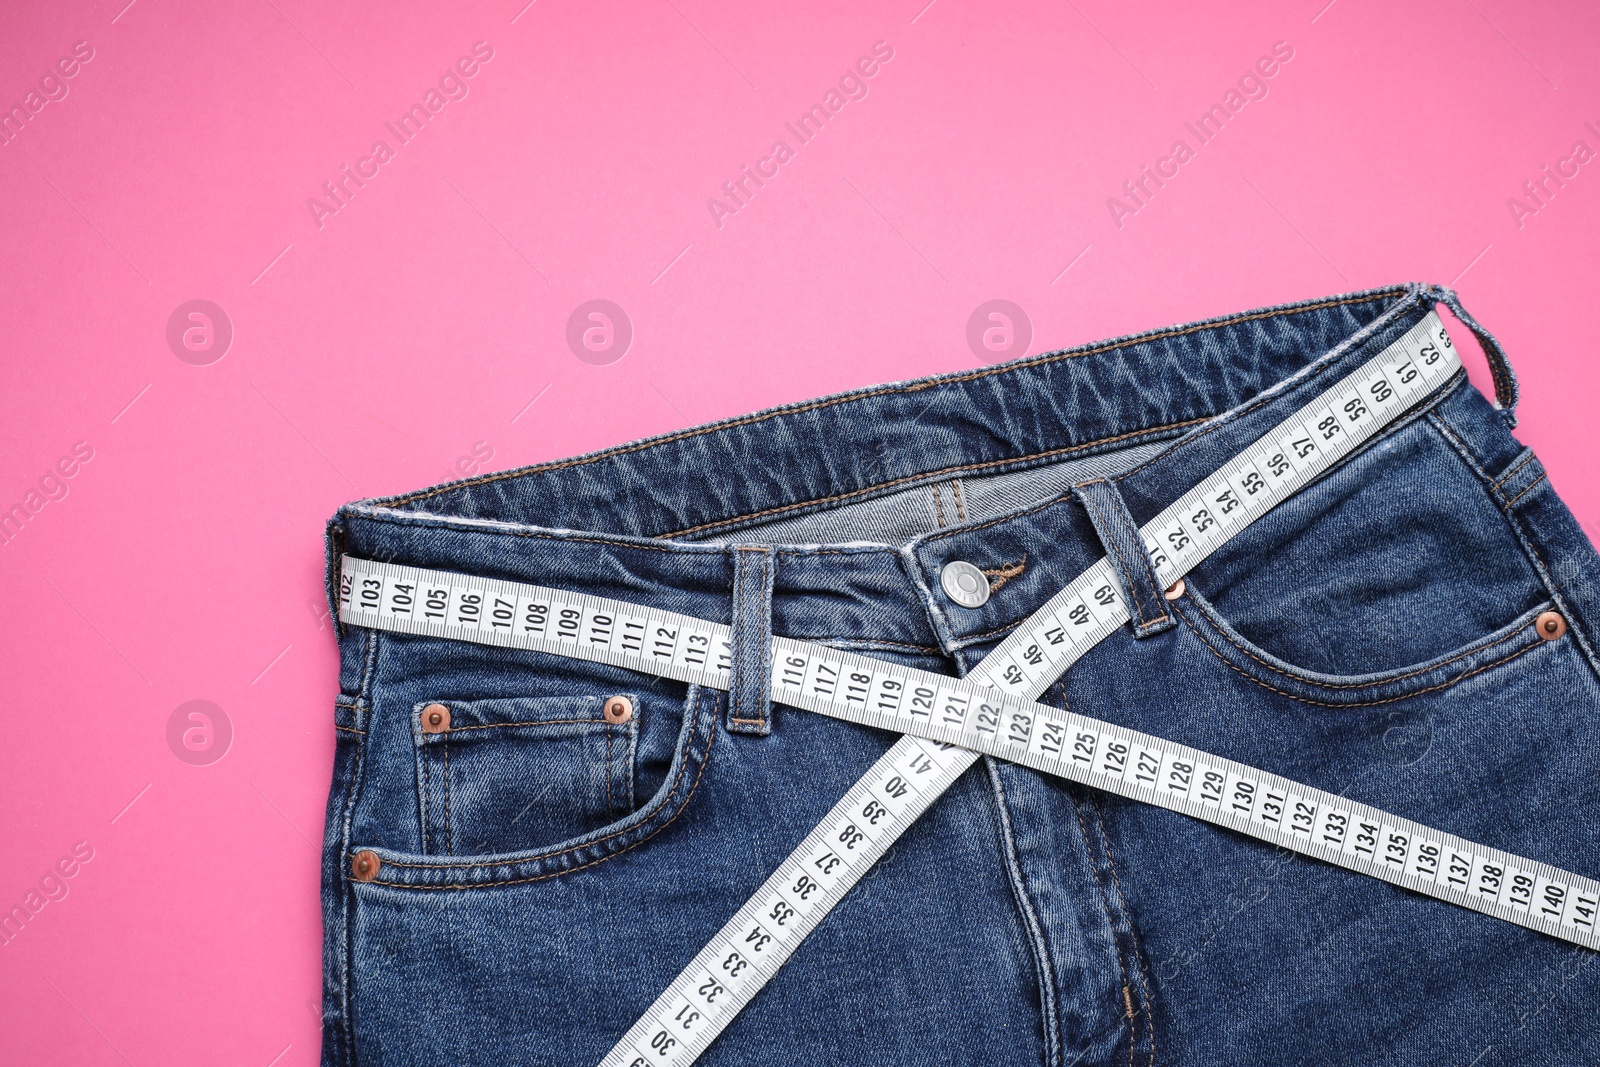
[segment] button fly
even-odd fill
[[[946,564],[941,571],[941,586],[948,597],[964,607],[973,608],[981,607],[990,598],[990,586],[986,575],[973,564],[963,561],[953,561]]]

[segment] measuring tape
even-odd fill
[[[626,1033],[600,1066],[690,1065],[780,968],[808,934],[932,802],[982,753],[1175,811],[1586,947],[1600,948],[1600,882],[1463,839],[1237,762],[1034,701],[1069,665],[1131,618],[1111,563],[1103,557],[1021,624],[964,680],[784,637],[773,637],[772,701],[904,734],[855,785]],[[345,557],[341,561],[340,617],[351,625],[551,653],[727,689],[731,666],[730,627],[679,614],[575,592]],[[1391,423],[1461,368],[1442,324],[1432,312],[1407,334],[1273,429],[1140,530],[1163,585],[1182,576],[1222,544]]]

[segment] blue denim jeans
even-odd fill
[[[731,623],[748,651],[777,633],[960,675],[1106,550],[1074,486],[1103,477],[1142,524],[1265,431],[1412,327],[1446,291],[1411,285],[1257,311],[981,369],[810,401],[586,455],[342,508],[329,526],[330,560],[341,554],[574,589]],[[704,1057],[703,1064],[1572,1064],[1600,1060],[1596,953],[1151,807],[987,759],[973,766],[849,895]],[[894,738],[881,732],[766,702],[759,684],[724,693],[551,655],[341,626],[336,759],[325,841],[325,1066],[593,1064]],[[1444,830],[1594,876],[1600,865],[1600,560],[1532,454],[1510,434],[1516,383],[1492,339],[1467,318],[1492,356],[1499,406],[1456,376],[1422,406],[1204,561],[1165,617],[1109,636],[1040,698],[1357,798]],[[941,568],[959,559],[984,571],[993,593],[979,608],[961,607],[940,589]],[[381,878],[356,881],[351,857],[368,848],[384,857]],[[1564,637],[1543,640],[1531,620],[1554,609],[1570,622]],[[603,710],[619,694],[633,707],[625,722]],[[449,709],[447,730],[423,721],[432,704]]]

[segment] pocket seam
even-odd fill
[[[522,722],[490,723],[486,724],[463,726],[452,726],[444,733],[447,734],[471,730],[494,729],[512,727],[531,727],[549,725],[579,724],[584,725],[611,725],[602,718],[588,718],[586,719],[572,719],[542,720]]]
[[[410,889],[432,889],[455,890],[485,888],[534,882],[578,872],[624,854],[649,840],[673,823],[683,813],[704,775],[715,739],[714,732],[706,748],[706,760],[701,765],[694,782],[678,808],[666,821],[636,842],[573,868],[520,878],[481,883],[464,883],[441,885],[421,885],[373,880],[371,884]],[[410,864],[391,861],[384,865],[406,868],[429,868],[433,869],[470,868],[473,864],[444,864],[436,865]],[[582,846],[519,862],[549,859],[601,843],[627,831],[617,833]]]
[[[1213,608],[1195,599],[1195,610],[1206,617],[1212,628],[1243,654],[1264,668],[1289,679],[1322,688],[1335,690],[1373,688],[1403,681],[1439,670],[1453,663],[1476,654],[1493,645],[1510,639],[1535,623],[1531,619],[1524,627],[1499,635],[1493,634],[1470,644],[1450,657],[1397,674],[1382,674],[1376,681],[1343,683],[1316,681],[1296,674],[1268,661],[1233,637],[1224,627],[1224,620]]]
[[[1467,679],[1508,663],[1547,642],[1540,640],[1530,643],[1502,658],[1480,666],[1434,685],[1389,697],[1365,701],[1321,701],[1281,689],[1262,679],[1256,677],[1228,660],[1205,636],[1183,611],[1173,608],[1199,641],[1226,666],[1258,686],[1293,700],[1315,706],[1344,709],[1376,706],[1391,703],[1450,688]],[[1526,626],[1506,635],[1507,639],[1521,633]],[[1380,687],[1384,682],[1364,683],[1368,687]],[[1241,649],[1246,655],[1250,655],[1249,650]],[[1441,663],[1430,669],[1445,666]],[[1307,681],[1308,685],[1322,684]]]
[[[676,821],[688,807],[709,766],[717,734],[722,694],[714,693],[709,712],[696,712],[702,719],[694,728],[704,725],[707,736],[699,755],[697,772],[688,790],[664,821],[638,840],[574,867],[523,877],[486,882],[433,885],[375,879],[369,884],[404,889],[439,890],[464,890],[534,882],[577,872],[619,856],[645,843]],[[595,847],[640,829],[648,823],[617,830],[601,838],[553,851],[499,861],[491,859],[486,862],[421,863],[384,859],[382,866],[418,870],[464,870],[499,866],[516,867],[547,862]],[[682,762],[657,814],[666,809],[681,786],[696,748],[696,738],[692,735],[682,751]]]
[[[606,735],[606,810],[608,819],[617,819],[613,780],[618,776],[612,765],[613,735],[618,728],[605,720],[603,716],[508,722],[494,722],[465,725],[453,725],[431,740],[419,731],[416,718],[429,703],[440,702],[453,705],[476,702],[441,698],[414,702],[412,731],[420,773],[419,792],[419,821],[421,850],[422,854],[435,854],[431,838],[436,834],[442,838],[442,856],[454,856],[452,779],[450,772],[450,740],[452,734],[472,730],[489,730],[505,728],[533,728],[557,725],[600,726]],[[433,797],[432,773],[435,761],[441,763],[442,798]],[[429,810],[433,805],[442,808],[443,827],[433,827]],[[631,788],[631,757],[627,774]],[[543,698],[506,698],[512,701]],[[629,788],[630,808],[632,792]]]

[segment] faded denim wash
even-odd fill
[[[1533,454],[1511,436],[1516,384],[1498,346],[1443,289],[1416,284],[1258,311],[959,373],[816,400],[565,460],[342,507],[328,528],[333,574],[341,554],[567,588],[735,623],[746,653],[772,632],[962,675],[1014,627],[1106,551],[1076,487],[1101,476],[1141,524],[1280,420],[1391,343],[1442,300],[1477,333],[1492,361],[1498,405],[1457,375],[1425,403],[1203,562],[1161,626],[1123,627],[1075,665],[1041,700],[1204,749],[1585,875],[1600,875],[1600,561]],[[1176,815],[986,758],[967,772],[824,922],[701,1063],[1063,1065],[1572,1064],[1600,1062],[1600,967],[1593,952]],[[767,702],[762,686],[728,695],[551,655],[341,626],[337,748],[325,843],[324,1065],[592,1065],[894,738],[881,732]],[[981,608],[962,608],[940,592],[940,568],[959,559],[985,570],[994,592]],[[377,880],[351,878],[351,856],[369,848],[383,859]],[[1566,636],[1543,641],[1531,621],[1549,609],[1569,620]],[[421,709],[437,701],[452,710],[449,731],[426,733]],[[631,722],[607,723],[602,702],[621,693],[634,701]]]

